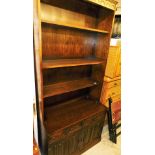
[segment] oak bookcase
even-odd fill
[[[34,0],[34,49],[35,71],[36,93],[36,98],[38,113],[38,119],[40,122],[38,127],[39,133],[39,143],[41,152],[50,155],[67,155],[80,154],[100,141],[102,129],[104,124],[106,109],[100,102],[101,91],[103,84],[103,80],[108,53],[115,11],[117,2],[113,0],[38,0]]]

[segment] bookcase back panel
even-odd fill
[[[96,40],[97,34],[92,33],[68,28],[58,27],[42,23],[42,43],[43,59],[50,59],[69,58],[77,58],[90,57],[94,55],[95,51],[96,44]]]
[[[109,35],[104,35],[98,34],[97,37],[98,40],[97,40],[95,52],[95,57],[105,59],[103,60],[107,60],[108,53],[109,49],[110,39],[110,35],[108,34]]]
[[[112,10],[106,9],[97,5],[95,6],[89,3],[83,2],[85,1],[73,0],[51,0],[53,1],[48,0],[44,0],[45,3],[41,3],[41,18],[42,20],[47,21],[51,23],[58,23],[63,24],[80,26],[82,27],[93,28],[101,30],[105,30],[110,32],[111,30],[114,15],[114,11]]]
[[[47,106],[57,105],[60,104],[64,104],[64,102],[74,99],[84,96],[88,96],[89,94],[90,89],[88,88],[84,88],[86,89],[83,89],[72,92],[67,93],[60,95],[49,97],[44,99],[44,104],[45,108]]]
[[[95,99],[99,102],[102,89],[102,86],[103,82],[99,82],[101,83],[95,87],[90,88],[89,96],[94,99]]]
[[[80,66],[76,67],[67,67],[63,68],[47,69],[43,70],[43,84],[46,85],[59,82],[69,81],[81,79],[88,78],[90,78],[91,74],[91,66]]]
[[[103,82],[103,78],[105,70],[106,62],[105,62],[101,65],[94,65],[92,68],[92,76],[91,74],[92,78],[93,79],[94,79],[99,82],[99,83],[100,84],[95,87],[90,88],[90,93],[89,93],[91,97],[97,99],[99,101],[102,89]]]
[[[100,8],[98,17],[97,22],[97,27],[98,29],[102,29],[105,28],[103,29],[109,32],[111,31],[111,29],[113,22],[114,15],[114,11],[106,9],[101,9]]]

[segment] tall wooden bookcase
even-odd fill
[[[39,126],[39,134],[42,134],[42,130],[46,132],[45,136],[39,135],[46,145],[47,142],[47,148],[40,141],[41,152],[50,155],[65,155],[80,154],[98,142],[101,138],[102,126],[103,128],[106,109],[100,102],[101,91],[103,84],[103,80],[109,47],[113,21],[117,2],[113,0],[38,0],[34,0],[34,53],[35,67],[36,89],[36,98],[40,128]]]

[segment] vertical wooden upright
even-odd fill
[[[44,109],[42,108],[44,107],[43,104],[43,90],[42,73],[42,49],[41,32],[41,28],[40,11],[40,1],[38,0],[34,0],[34,4],[33,7],[34,5],[33,14],[34,18],[33,19],[33,24],[34,40],[34,57],[35,67],[36,77],[37,91],[39,102],[42,114],[43,114]]]
[[[41,155],[45,155],[48,154],[47,151],[48,147],[47,143],[47,139],[46,130],[44,124],[44,114],[43,97],[43,88],[42,71],[42,48],[41,33],[41,29],[40,12],[40,1],[38,0],[33,0],[33,39],[34,43],[33,44],[34,58],[35,76],[35,82],[36,100],[37,116],[38,124],[38,141]]]

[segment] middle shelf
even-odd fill
[[[43,66],[42,64],[43,69],[53,68],[68,67],[76,66],[87,65],[92,65],[99,64],[103,63],[104,60],[100,58],[83,58],[79,59],[66,59],[50,60],[43,60]]]
[[[61,82],[49,85],[43,87],[44,97],[44,98],[57,95],[63,94],[69,92],[75,91],[81,89],[91,87],[97,85],[98,83],[97,81],[90,79],[82,79],[78,80],[74,80],[65,82]]]

